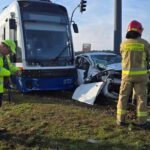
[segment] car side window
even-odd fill
[[[77,57],[75,63],[75,64],[78,69],[87,70],[88,70],[88,69],[90,65],[90,64],[86,58],[82,57]]]
[[[89,57],[85,55],[84,58],[89,62],[90,62]]]
[[[80,69],[82,65],[81,61],[81,57],[77,57],[75,61],[75,64],[76,68]]]
[[[88,70],[90,65],[90,63],[86,60],[88,59],[82,58],[82,69],[84,70]]]

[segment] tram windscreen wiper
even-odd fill
[[[63,48],[60,52],[53,60],[54,61],[58,60],[63,53],[64,53],[67,48],[69,48],[70,44],[70,43],[65,46]]]

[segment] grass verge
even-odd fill
[[[114,105],[96,106],[90,106],[71,100],[71,93],[65,92],[59,92],[59,95],[55,92],[40,94],[35,93],[23,95],[19,93],[15,92],[13,96],[13,100],[10,104],[8,101],[4,101],[3,107],[0,110],[0,127],[4,127],[8,130],[5,132],[0,132],[0,150],[11,150],[15,149],[22,150],[31,150],[29,149],[38,150],[93,150],[107,149],[116,150],[128,150],[132,149],[136,150],[146,149],[150,149],[150,131],[137,128],[134,128],[130,123],[128,127],[116,127],[115,122],[115,115],[116,111]],[[132,116],[128,122],[131,123]],[[8,99],[5,95],[3,99]]]

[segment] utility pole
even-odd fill
[[[122,40],[122,0],[115,0],[114,8],[115,6],[114,12],[115,10],[114,15],[115,15],[114,20],[114,52],[118,54],[121,52],[119,52],[120,46],[120,44]]]

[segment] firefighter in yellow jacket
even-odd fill
[[[143,32],[143,28],[141,23],[135,20],[134,20],[129,23],[127,32],[126,36],[126,40],[121,43],[120,47],[120,51],[122,58],[122,78],[120,90],[118,103],[117,106],[117,125],[121,125],[122,126],[126,125],[125,119],[128,100],[131,93],[134,89],[137,99],[137,111],[136,113],[137,117],[137,121],[133,124],[141,127],[145,127],[149,126],[150,128],[150,122],[147,121],[148,114],[147,107],[147,92],[148,72],[148,63],[150,56],[150,47],[149,43],[145,40],[141,38],[142,32]]]
[[[18,70],[18,68],[11,64],[11,63],[8,56],[11,53],[15,53],[16,45],[13,41],[8,39],[8,40],[1,41],[3,42],[0,45],[0,108],[2,105],[2,101],[4,89],[4,77],[8,77],[13,73],[17,72]],[[5,68],[4,65],[4,58],[5,56],[7,61],[8,67],[9,68]]]

